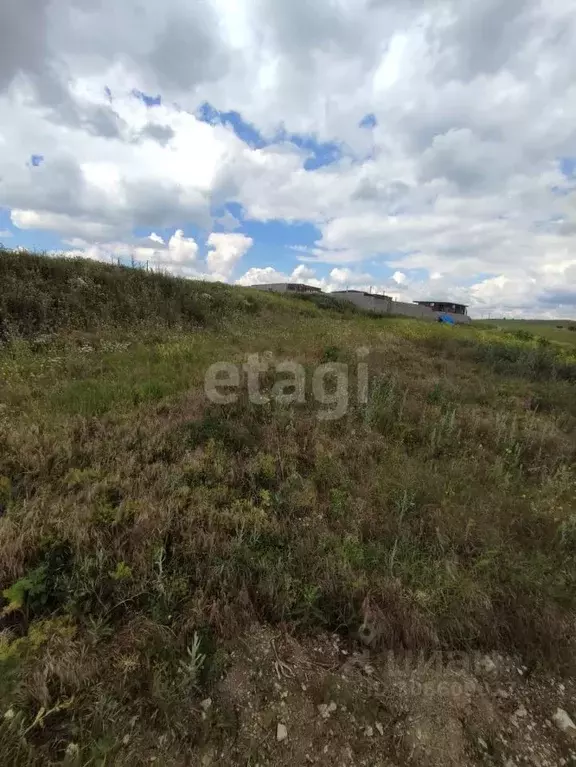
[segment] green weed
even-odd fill
[[[530,337],[472,325],[453,332],[414,320],[371,317],[322,298],[303,300],[230,287],[183,281],[108,265],[13,254],[0,254],[0,313],[6,338],[0,356],[0,584],[4,596],[0,649],[2,703],[15,715],[0,724],[0,748],[14,764],[48,764],[77,757],[81,764],[123,762],[123,736],[134,737],[133,764],[140,740],[166,738],[166,754],[184,763],[200,719],[199,704],[218,672],[218,656],[228,639],[260,622],[279,624],[297,634],[329,629],[354,637],[366,626],[373,646],[386,648],[502,651],[552,666],[571,665],[575,648],[572,628],[576,607],[576,397],[576,360],[571,347]],[[204,371],[215,360],[245,361],[247,354],[275,349],[311,369],[322,361],[353,361],[358,347],[370,348],[368,402],[353,401],[342,420],[320,423],[312,399],[300,406],[253,406],[244,394],[231,406],[209,404],[202,389]]]

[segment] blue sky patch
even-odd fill
[[[154,96],[149,95],[139,90],[135,89],[132,91],[132,95],[136,98],[140,100],[149,108],[162,105],[162,100],[160,95]]]
[[[281,143],[286,142],[291,143],[300,149],[308,153],[309,157],[304,161],[304,170],[311,171],[336,163],[342,158],[343,154],[342,145],[336,142],[319,142],[313,135],[299,134],[291,134],[281,129],[276,135],[273,143]]]
[[[310,171],[336,163],[342,158],[343,153],[340,145],[334,142],[325,142],[317,143],[314,139],[306,138],[302,143],[303,147],[312,153],[307,159],[304,164],[305,170]],[[292,143],[300,144],[294,139],[299,137],[293,137]]]
[[[370,114],[365,115],[359,123],[359,127],[362,128],[371,129],[377,126],[377,117],[372,113],[368,113]]]
[[[237,137],[252,148],[263,148],[266,143],[259,131],[251,124],[243,120],[240,114],[234,111],[223,112],[218,110],[206,101],[201,105],[197,111],[196,116],[201,121],[214,125],[222,125],[231,128]]]
[[[11,248],[21,246],[32,251],[37,251],[64,250],[69,249],[70,246],[63,245],[62,240],[58,234],[53,232],[39,229],[20,229],[12,225],[10,214],[7,209],[0,209],[0,230],[12,231],[13,237],[3,243]]]
[[[12,224],[9,210],[4,208],[0,208],[0,231],[11,232],[9,233],[14,234],[13,228]]]
[[[273,265],[276,270],[289,274],[300,264],[299,253],[290,246],[297,245],[310,245],[320,237],[319,231],[313,226],[307,223],[299,223],[293,224],[277,221],[261,222],[245,220],[242,226],[242,233],[252,238],[254,244],[236,267],[232,279],[236,279],[252,267],[263,268]],[[184,225],[178,228],[182,228],[185,237],[193,237],[199,245],[199,259],[205,258],[208,248],[206,243],[209,233],[193,225]],[[150,233],[150,229],[136,228],[133,235],[148,247],[163,248],[146,239]],[[166,247],[176,228],[155,228],[155,233],[162,237]],[[309,264],[321,276],[326,276],[334,266],[323,264]],[[235,203],[230,203],[225,207],[238,219],[242,219],[242,207]],[[198,269],[202,268],[199,262]]]
[[[225,232],[230,231],[229,227],[223,225],[221,219],[232,218],[237,221],[237,226],[232,230],[239,230],[243,219],[243,209],[240,204],[233,202],[228,202],[224,204],[213,208],[211,212],[214,218],[214,226],[213,231],[218,232]]]
[[[576,157],[565,157],[560,159],[560,167],[562,174],[568,178],[574,178],[576,175]]]
[[[223,125],[232,129],[237,137],[252,148],[256,149],[282,143],[290,143],[310,154],[304,163],[305,170],[312,171],[339,161],[343,155],[341,145],[335,142],[319,142],[313,135],[293,134],[281,129],[270,140],[266,140],[263,136],[252,124],[245,121],[240,114],[234,111],[222,112],[206,101],[199,108],[196,114],[197,118],[212,125]]]

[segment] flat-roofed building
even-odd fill
[[[359,290],[342,290],[331,292],[331,295],[337,298],[348,301],[361,308],[367,311],[371,311],[380,314],[389,314],[391,310],[390,307],[393,302],[392,298],[383,294],[371,293]]]
[[[248,286],[252,288],[266,291],[282,293],[317,293],[322,292],[321,289],[316,287],[305,284],[291,283],[272,283],[268,284],[257,284]]]
[[[438,318],[442,315],[447,315],[452,318],[455,322],[466,323],[472,322],[467,312],[467,305],[448,301],[427,300],[414,302],[419,306],[429,308]]]
[[[422,306],[426,306],[433,311],[437,312],[453,314],[467,315],[467,305],[444,301],[418,301],[414,303]]]

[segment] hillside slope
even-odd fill
[[[291,696],[303,693],[321,728],[327,719],[317,705],[345,705],[362,725],[383,739],[366,747],[368,735],[338,741],[343,763],[444,765],[452,762],[432,741],[423,749],[408,747],[413,701],[379,696],[378,715],[355,671],[334,701],[348,656],[384,675],[387,654],[461,652],[465,658],[505,658],[536,675],[573,673],[576,597],[576,357],[565,348],[488,329],[450,328],[408,320],[380,319],[304,301],[220,285],[188,282],[106,265],[5,252],[0,255],[2,346],[0,350],[0,588],[5,596],[0,620],[0,749],[10,764],[217,764],[280,764],[298,761],[298,726],[318,765],[336,759],[290,706]],[[453,745],[453,764],[504,764],[510,752],[498,742],[498,712],[480,718],[471,702]],[[249,400],[250,368],[239,368],[236,402],[217,405],[205,395],[205,374],[212,363],[244,364],[255,353],[268,370],[260,375],[262,404]],[[305,379],[303,402],[288,405],[277,397],[288,359],[300,363]],[[551,765],[569,757],[569,743],[561,732],[549,743]],[[313,383],[319,366],[330,364],[339,379],[319,390]],[[290,716],[289,739],[275,741],[285,693]],[[245,719],[247,699],[259,714],[257,723]],[[539,718],[557,699],[540,697]],[[265,636],[266,653],[259,652],[257,636]],[[276,679],[257,675],[265,667]]]

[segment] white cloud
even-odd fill
[[[364,274],[355,272],[349,268],[335,268],[330,271],[330,280],[341,288],[351,285],[357,285],[366,282],[371,283],[374,279],[370,274]]]
[[[227,280],[236,264],[252,245],[252,239],[240,234],[211,233],[206,243],[211,247],[204,261],[199,256],[200,249],[194,237],[185,237],[183,230],[176,230],[166,243],[158,234],[153,233],[140,242],[112,241],[93,243],[77,237],[67,240],[67,244],[73,247],[64,251],[62,255],[73,257],[85,257],[95,260],[133,262],[140,266],[146,266],[152,270],[197,279]]]
[[[177,230],[174,235],[170,238],[168,245],[168,257],[171,263],[181,263],[185,262],[190,263],[196,260],[198,252],[198,245],[192,237],[186,238],[182,230]]]
[[[251,238],[239,233],[211,233],[208,239],[207,243],[210,249],[207,256],[207,264],[211,272],[222,275],[226,278],[230,276],[234,268],[238,262],[246,253],[254,242]]]
[[[113,236],[115,232],[115,227],[98,221],[88,221],[82,218],[66,214],[45,211],[12,209],[11,219],[14,226],[20,229],[39,229],[62,233],[70,237],[85,237],[91,239],[106,239]]]
[[[295,269],[276,262],[270,269],[284,278],[326,285],[370,285],[377,282],[365,265],[371,261],[390,267],[393,276],[379,287],[415,298],[441,291],[483,309],[536,313],[571,312],[572,253],[576,252],[576,180],[561,172],[562,159],[576,158],[576,23],[571,0],[429,0],[352,0],[280,3],[269,0],[208,0],[200,5],[179,0],[130,4],[28,0],[18,5],[0,3],[0,30],[19,45],[0,45],[0,110],[11,117],[0,125],[0,207],[8,209],[16,228],[44,230],[84,243],[70,246],[93,257],[110,258],[115,249],[179,273],[229,279],[250,245],[238,218],[223,210],[226,203],[240,203],[245,217],[260,221],[309,222],[320,232],[297,257],[306,262]],[[311,141],[252,149],[228,127],[201,122],[194,113],[205,101],[224,111],[236,111],[268,139],[282,126],[288,134],[302,132],[340,146],[341,160],[310,172],[304,168]],[[208,239],[209,253],[203,262],[196,242],[182,233],[189,225]],[[152,110],[130,94],[133,88],[163,98]],[[334,267],[324,280],[315,276],[321,262]],[[152,232],[146,240],[133,245],[135,229]],[[372,129],[358,127],[368,112],[375,117]],[[176,231],[167,244],[153,231]],[[39,168],[30,164],[32,153],[45,156]],[[212,234],[215,216],[225,234]],[[262,268],[245,272],[255,279],[263,275]]]
[[[303,264],[301,264],[295,268],[292,273],[291,278],[298,282],[305,282],[310,279],[314,279],[316,275],[314,270],[308,267]]]
[[[217,219],[217,223],[223,228],[228,231],[233,231],[240,227],[240,221],[227,210],[226,210],[224,214]]]
[[[251,267],[246,273],[236,280],[236,284],[247,286],[253,285],[277,283],[287,282],[291,282],[291,276],[279,271],[271,266],[261,268],[259,267]]]
[[[311,285],[325,290],[329,284],[326,280],[318,279],[314,270],[303,265],[299,265],[293,269],[291,273],[285,273],[278,270],[271,266],[263,267],[252,267],[246,273],[236,280],[236,284],[247,286],[252,285],[275,283],[302,283]]]

